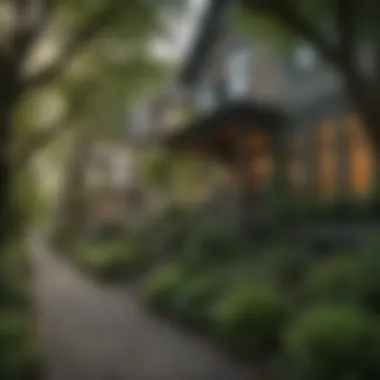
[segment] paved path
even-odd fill
[[[47,352],[47,380],[214,380],[254,380],[250,371],[230,362],[227,358],[216,352],[205,343],[199,341],[148,315],[130,295],[101,287],[87,280],[71,266],[46,252],[43,247],[39,246],[34,256],[38,310],[40,314],[41,332]]]

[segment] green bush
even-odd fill
[[[33,333],[31,324],[27,314],[19,312],[2,311],[0,314],[0,375],[2,379],[20,379],[25,378],[22,376],[39,362],[39,353],[36,346],[34,346],[31,337]]]
[[[355,284],[354,280],[355,272],[355,265],[352,257],[344,256],[334,256],[326,259],[317,264],[313,269],[307,279],[307,283],[305,287],[306,296],[313,302],[315,301],[334,302],[349,302],[353,301],[355,293]]]
[[[310,375],[312,373],[319,374],[315,378],[334,379],[344,375],[363,375],[372,369],[378,354],[376,350],[372,320],[359,310],[347,307],[319,306],[303,313],[294,323],[286,334],[284,347],[287,355],[294,360],[295,365]],[[313,380],[315,377],[305,377]]]
[[[244,244],[242,240],[238,235],[231,233],[226,233],[226,232],[211,228],[205,228],[202,232],[200,237],[201,241],[201,254],[204,260],[208,260],[212,262],[222,262],[234,260],[245,252],[245,248]]]
[[[223,290],[225,285],[219,275],[211,273],[199,276],[193,276],[186,282],[184,281],[174,294],[172,307],[173,316],[177,318],[180,322],[198,330],[207,330],[210,328],[211,318],[211,310]]]
[[[95,229],[91,235],[90,239],[94,242],[99,243],[112,243],[113,241],[122,239],[125,234],[125,232],[122,227],[119,223],[106,223],[99,226]]]
[[[109,281],[116,281],[130,278],[132,276],[141,272],[147,264],[147,259],[144,251],[140,249],[139,242],[132,239],[127,239],[106,243],[95,243],[91,242],[83,244],[77,248],[76,261],[79,267],[102,280]]]
[[[172,315],[174,312],[174,301],[178,294],[178,290],[183,288],[183,287],[189,280],[189,275],[188,268],[182,264],[173,264],[156,270],[156,271],[151,274],[143,285],[142,290],[142,296],[148,307],[161,313]]]
[[[246,284],[229,291],[215,306],[213,313],[217,336],[231,349],[240,353],[247,354],[265,355],[273,353],[277,351],[279,347],[279,340],[290,315],[291,308],[287,298],[270,286],[257,285],[253,284]]]
[[[190,221],[190,214],[177,206],[174,205],[165,210],[163,214],[149,226],[149,231],[152,236],[157,236],[155,250],[162,257],[178,256],[178,253],[182,251],[186,243],[189,232],[193,226]]]
[[[30,305],[30,279],[31,265],[24,252],[22,252],[21,248],[18,247],[10,254],[3,255],[0,260],[0,310],[4,307],[7,309],[15,309],[26,312]]]
[[[315,258],[312,253],[304,249],[288,245],[290,244],[285,242],[282,244],[276,244],[265,247],[262,251],[255,254],[255,278],[269,279],[279,285],[281,288],[294,291],[299,287],[312,266],[315,262]]]
[[[369,236],[359,249],[354,261],[355,269],[355,292],[361,306],[370,311],[376,314],[380,314],[380,275],[379,277],[380,269],[380,241],[378,237],[373,237]]]
[[[31,308],[30,279],[30,264],[25,251],[23,244],[18,243],[12,245],[8,252],[4,252],[0,259],[1,264],[0,267],[0,379],[17,380],[27,378],[25,374],[35,368],[39,367],[41,360],[40,354],[35,346],[34,326],[33,315]]]

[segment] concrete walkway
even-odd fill
[[[43,245],[36,243],[34,256],[36,292],[41,332],[47,353],[47,380],[215,380],[254,380],[255,378],[249,369],[243,368],[217,352],[206,344],[150,316],[140,307],[130,294],[104,288],[91,282],[65,262],[47,252]]]

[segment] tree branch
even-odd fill
[[[112,24],[115,20],[122,16],[126,8],[128,1],[108,0],[100,11],[95,12],[74,34],[71,40],[63,50],[62,54],[47,68],[33,77],[26,80],[25,85],[28,87],[36,87],[48,83],[61,73],[70,60],[73,58],[88,44],[99,34]]]
[[[342,60],[347,61],[352,65],[356,64],[355,63],[356,43],[356,26],[357,10],[355,6],[356,4],[355,0],[335,0],[335,14],[336,20],[335,20],[337,32],[339,37],[338,48]]]
[[[19,149],[15,156],[13,160],[14,164],[14,168],[16,171],[22,169],[28,161],[30,159],[39,151],[44,148],[45,148],[65,132],[69,130],[73,126],[73,122],[79,115],[81,110],[80,107],[73,107],[61,118],[53,123],[46,131],[42,132],[38,132],[25,143],[23,147]]]
[[[276,21],[286,29],[303,38],[311,44],[316,47],[323,57],[334,64],[341,60],[336,49],[323,35],[310,21],[306,19],[291,1],[283,0],[245,0],[245,5],[251,10],[267,14],[272,19]]]
[[[14,62],[21,64],[24,58],[30,51],[36,42],[41,36],[48,24],[50,20],[54,6],[54,0],[15,0],[14,6],[16,15],[15,30],[13,35],[11,44]]]

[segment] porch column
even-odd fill
[[[251,215],[252,210],[251,203],[248,198],[248,174],[249,152],[247,152],[247,148],[244,133],[240,132],[236,142],[235,150],[235,159],[236,177],[237,181],[236,186],[236,227],[237,231],[244,231],[247,229],[249,222],[249,215]]]
[[[312,124],[307,124],[300,129],[301,141],[301,152],[304,172],[305,178],[305,187],[306,195],[313,195],[317,193],[317,178],[318,174],[317,165],[317,157],[318,151],[317,147],[318,143],[318,136],[317,131],[318,123]]]
[[[286,211],[287,203],[289,200],[289,191],[286,165],[287,167],[286,158],[286,152],[287,148],[284,134],[273,137],[272,151],[273,159],[273,174],[271,186],[271,206],[273,211],[275,227],[279,227],[281,232],[284,226],[284,212]]]
[[[349,169],[348,160],[349,138],[349,128],[346,122],[342,117],[337,120],[337,133],[334,140],[334,144],[336,149],[336,156],[337,182],[338,196],[344,196],[348,195],[350,191],[349,186]]]

